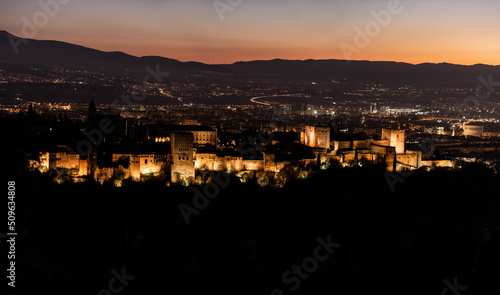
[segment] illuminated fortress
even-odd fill
[[[454,163],[450,161],[422,161],[422,151],[407,151],[405,147],[405,130],[397,129],[381,129],[381,140],[367,139],[363,140],[333,141],[329,142],[329,148],[325,148],[325,133],[330,138],[329,128],[321,127],[307,126],[301,134],[301,143],[314,149],[315,155],[320,158],[322,163],[327,161],[334,160],[338,161],[344,166],[362,165],[363,162],[373,163],[380,162],[385,163],[387,171],[396,172],[405,170],[413,170],[422,167],[434,165],[440,167],[454,167]]]
[[[97,154],[81,155],[59,145],[55,152],[40,152],[38,161],[31,160],[29,164],[31,169],[37,169],[43,173],[55,171],[60,175],[83,181],[90,177],[99,182],[112,181],[118,186],[126,179],[138,181],[157,176],[169,176],[171,182],[189,185],[195,181],[196,171],[223,171],[240,176],[244,174],[253,175],[257,172],[279,173],[287,166],[306,166],[310,164],[327,164],[334,160],[344,166],[362,166],[366,163],[383,163],[388,171],[412,170],[427,166],[454,167],[454,163],[450,161],[422,161],[422,151],[410,151],[405,149],[405,130],[397,129],[382,129],[380,140],[370,139],[346,140],[331,140],[331,127],[305,126],[300,134],[300,142],[284,143],[275,141],[254,151],[252,156],[248,156],[242,151],[217,150],[217,132],[208,126],[169,125],[165,126],[155,125],[148,129],[147,138],[141,144],[148,146],[155,145],[155,151],[113,152],[107,154],[108,160],[97,161]],[[92,110],[90,118],[95,118],[95,114]]]

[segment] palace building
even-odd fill
[[[405,130],[397,129],[382,129],[380,139],[357,139],[352,136],[347,140],[338,139],[337,133],[332,141],[331,127],[313,126],[305,126],[300,134],[300,142],[283,142],[276,140],[249,155],[242,152],[217,149],[217,132],[210,127],[197,125],[147,125],[147,140],[141,145],[154,146],[153,150],[110,151],[111,160],[97,165],[95,153],[87,156],[69,152],[62,146],[58,146],[57,151],[40,152],[39,161],[32,161],[29,166],[42,172],[63,169],[72,177],[93,177],[101,182],[113,179],[126,179],[130,178],[134,181],[141,181],[146,177],[159,175],[163,171],[169,174],[172,183],[191,184],[195,179],[195,172],[199,170],[214,171],[223,171],[239,175],[261,171],[278,173],[288,165],[324,164],[336,160],[344,166],[362,165],[366,163],[383,163],[388,171],[411,170],[430,165],[453,167],[454,163],[447,161],[422,161],[422,151],[410,151],[405,149]],[[95,113],[95,106],[92,102],[89,112],[90,123],[100,115]]]

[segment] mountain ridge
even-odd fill
[[[266,78],[293,79],[339,79],[356,80],[360,82],[411,84],[446,84],[477,83],[477,77],[481,75],[486,76],[492,74],[500,76],[500,66],[483,64],[465,65],[446,63],[427,63],[413,64],[405,62],[383,61],[369,61],[363,60],[349,61],[338,59],[323,59],[289,60],[277,58],[270,60],[240,61],[230,64],[207,64],[195,61],[183,62],[175,59],[159,56],[147,56],[137,57],[121,51],[107,52],[83,46],[59,41],[49,40],[24,39],[11,34],[4,30],[0,30],[0,61],[23,65],[55,66],[72,69],[95,71],[105,73],[115,73],[145,75],[147,65],[154,68],[157,64],[162,71],[169,72],[174,77],[185,78],[194,75],[241,75]],[[10,40],[17,38],[27,41],[19,45],[19,52],[15,52]]]

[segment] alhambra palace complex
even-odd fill
[[[247,144],[247,150],[229,151],[217,147],[217,131],[207,126],[191,125],[155,125],[148,128],[147,140],[156,147],[154,152],[128,152],[112,151],[111,162],[106,165],[95,165],[96,158],[93,154],[85,155],[70,150],[64,145],[59,145],[56,151],[44,151],[40,153],[39,161],[33,161],[30,165],[45,173],[51,170],[65,171],[72,178],[83,178],[91,176],[102,182],[110,179],[119,172],[121,179],[131,179],[136,182],[148,175],[156,175],[162,171],[170,171],[171,183],[193,183],[196,170],[223,171],[234,174],[239,177],[251,175],[257,171],[262,171],[278,173],[287,165],[327,164],[335,160],[343,166],[363,165],[361,163],[384,163],[388,171],[412,170],[427,166],[453,167],[454,163],[450,161],[422,161],[422,151],[410,151],[405,149],[405,129],[382,129],[380,140],[369,139],[341,141],[331,140],[331,128],[316,126],[297,127],[294,131],[300,134],[300,141],[284,144],[277,137],[265,144],[256,144],[251,151]],[[107,118],[120,124],[118,115],[102,116],[96,114],[95,106],[92,100],[89,110],[89,130],[98,126],[98,121]],[[125,126],[125,132],[129,132]]]

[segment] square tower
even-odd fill
[[[194,137],[192,133],[173,133],[171,136],[171,140],[172,158],[173,162],[171,168],[171,176],[172,182],[193,181],[195,177],[194,156]]]
[[[382,129],[382,136],[381,140],[386,140],[389,142],[389,146],[397,148],[396,149],[396,153],[399,154],[404,154],[405,152],[405,130],[397,129]]]
[[[304,145],[314,148],[318,148],[329,149],[330,147],[330,128],[326,127],[306,126],[303,134],[301,134],[301,140]]]

